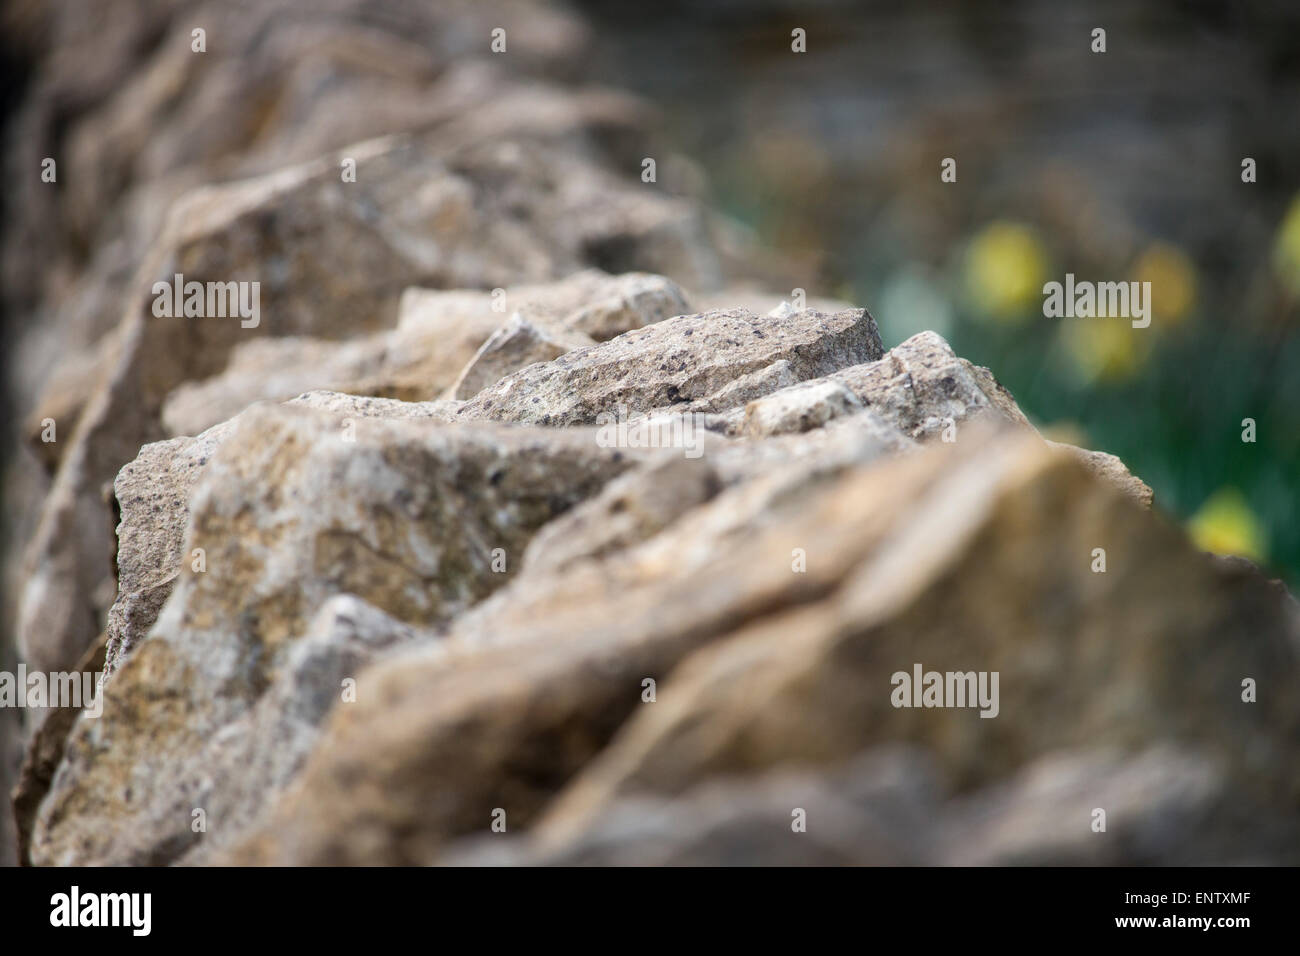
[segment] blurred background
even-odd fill
[[[1009,0],[995,4],[932,0],[904,4],[819,0],[670,0],[641,4],[581,1],[599,36],[591,69],[597,79],[641,93],[661,107],[666,131],[681,152],[704,165],[716,205],[753,229],[761,243],[800,265],[816,293],[840,296],[872,308],[888,347],[925,328],[943,333],[959,354],[991,368],[1030,416],[1052,436],[1118,454],[1206,549],[1247,556],[1300,586],[1300,195],[1300,3]],[[1151,281],[1154,321],[1137,331],[1124,319],[1048,319],[1042,315],[1042,285],[1071,272],[1082,281]],[[957,182],[940,182],[940,163],[957,159]],[[806,30],[807,53],[791,52],[791,30]],[[1106,53],[1092,53],[1092,30],[1106,29]],[[1255,159],[1256,183],[1242,182],[1242,160]],[[1256,442],[1241,440],[1245,417],[1256,421]]]

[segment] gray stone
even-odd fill
[[[554,426],[595,423],[601,414],[628,416],[709,398],[737,379],[785,360],[796,380],[819,377],[844,367],[879,358],[882,350],[875,322],[866,310],[857,309],[832,314],[804,311],[782,319],[755,315],[743,309],[676,317],[620,336],[597,346],[568,353],[552,362],[531,366],[511,375],[479,393],[460,410],[462,420],[482,419]]]
[[[742,431],[747,438],[759,438],[792,432],[804,432],[824,425],[832,419],[852,414],[864,407],[859,399],[844,385],[837,381],[829,380],[801,384],[784,389],[750,403],[746,406]]]
[[[450,398],[462,400],[471,399],[483,389],[511,373],[528,365],[547,362],[575,349],[595,344],[594,340],[584,335],[580,337],[571,334],[563,340],[539,328],[516,311],[502,327],[492,334],[470,361],[449,390]]]

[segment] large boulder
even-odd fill
[[[632,455],[597,445],[589,433],[531,435],[527,430],[443,425],[429,419],[363,418],[295,404],[254,406],[225,427],[218,448],[191,486],[185,508],[170,508],[158,516],[170,533],[137,543],[151,572],[175,575],[170,595],[148,635],[131,646],[118,635],[116,673],[106,682],[102,716],[77,723],[31,840],[33,862],[158,862],[171,859],[199,836],[190,829],[190,810],[208,807],[207,796],[233,784],[219,762],[231,749],[221,742],[241,720],[279,720],[282,715],[250,716],[286,672],[297,682],[278,699],[297,707],[313,670],[296,647],[309,631],[335,652],[348,629],[313,621],[331,595],[350,594],[410,628],[439,628],[511,578],[534,531],[632,465]],[[198,447],[189,446],[168,470],[185,480]],[[147,449],[138,472],[146,473],[161,450]],[[331,695],[338,689],[328,683],[312,691]],[[175,548],[175,530],[184,526],[183,544]],[[135,472],[121,485],[128,496]]]
[[[324,741],[269,819],[226,860],[272,863],[407,863],[436,861],[457,837],[488,832],[495,813],[504,809],[513,831],[537,826],[538,851],[584,839],[625,801],[675,799],[695,785],[795,766],[823,776],[873,746],[902,739],[926,750],[958,793],[994,784],[1054,754],[1100,747],[1125,755],[1168,746],[1188,754],[1201,793],[1198,815],[1226,795],[1258,810],[1256,827],[1236,816],[1223,832],[1248,841],[1206,840],[1203,861],[1276,856],[1272,841],[1300,782],[1282,768],[1300,744],[1300,728],[1282,698],[1244,702],[1242,680],[1265,672],[1284,684],[1298,677],[1296,609],[1258,576],[1208,560],[1113,485],[1027,432],[994,435],[975,427],[955,444],[889,462],[813,469],[805,444],[786,473],[757,476],[711,496],[698,493],[677,519],[661,509],[647,540],[561,560],[561,572],[531,560],[520,579],[456,622],[438,654],[416,648],[363,674],[364,702],[335,712]],[[891,677],[919,663],[930,669],[999,672],[1000,692],[986,721],[975,708],[895,708]],[[1135,833],[1155,826],[1121,777],[1112,785],[1106,772],[1089,784],[1087,772],[1072,777],[1081,816],[1063,821],[1061,833],[1088,834],[1092,807],[1111,802]],[[1197,858],[1196,854],[1126,845],[1079,859]],[[928,858],[848,853],[854,862]],[[989,850],[972,858],[1007,860],[1022,850]],[[1093,571],[1098,546],[1107,552],[1107,571]],[[970,852],[957,840],[942,859]]]

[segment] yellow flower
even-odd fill
[[[971,241],[966,260],[966,285],[972,304],[980,314],[999,322],[1020,323],[1041,306],[1044,279],[1047,269],[1047,258],[1042,244],[1032,230],[1020,224],[998,221],[987,226]]]
[[[1300,194],[1292,202],[1276,236],[1273,261],[1279,277],[1292,292],[1300,293]]]
[[[1152,313],[1156,327],[1173,326],[1181,323],[1193,306],[1196,296],[1196,275],[1194,263],[1179,248],[1163,242],[1155,242],[1148,246],[1139,259],[1135,268],[1135,281],[1150,283]]]
[[[1061,339],[1067,353],[1083,381],[1087,383],[1125,381],[1137,373],[1150,357],[1152,340],[1148,330],[1133,328],[1128,317],[1091,317],[1061,319]]]
[[[1214,493],[1187,522],[1187,528],[1194,544],[1200,549],[1218,554],[1242,556],[1258,562],[1265,560],[1267,552],[1266,533],[1242,494],[1234,488],[1224,488]]]

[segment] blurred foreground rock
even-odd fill
[[[459,622],[437,648],[414,648],[365,674],[356,706],[339,708],[302,776],[261,828],[226,860],[265,863],[436,862],[454,838],[487,832],[496,807],[532,836],[520,860],[583,861],[582,846],[622,820],[638,840],[634,808],[657,799],[680,825],[669,847],[643,833],[645,862],[672,858],[674,844],[694,862],[1143,861],[1294,860],[1289,810],[1300,784],[1292,769],[1300,725],[1284,697],[1245,704],[1240,681],[1258,673],[1278,688],[1298,679],[1295,608],[1258,578],[1226,574],[1121,493],[1033,437],[972,435],[966,445],[818,473],[808,447],[797,448],[791,473],[752,478],[693,508],[647,541],[551,572],[540,563]],[[929,849],[926,836],[945,816],[916,813],[908,831],[862,810],[819,818],[827,829],[804,845],[790,829],[792,811],[815,801],[859,754],[898,740],[920,747],[958,794],[976,794],[1057,755],[1100,749],[1122,755],[1162,746],[1188,756],[1152,766],[1150,784],[1070,770],[1067,809],[1018,835],[1011,821],[1002,848],[969,826],[951,846]],[[990,720],[972,708],[892,707],[893,675],[919,665],[940,671],[998,671],[1001,698]],[[784,767],[804,774],[785,807],[747,817],[743,803],[692,789],[711,781],[747,794]],[[1196,843],[1157,839],[1167,825],[1164,800],[1191,804],[1185,835],[1226,807],[1219,829]],[[862,826],[886,833],[903,849],[889,854],[845,839]],[[690,839],[696,826],[735,829],[734,842],[710,849]],[[1121,818],[1105,834],[1090,830],[1096,806]],[[1090,571],[1093,547],[1107,549],[1107,573]],[[612,849],[602,862],[628,862],[638,855],[635,842],[622,858]],[[654,702],[643,699],[646,678],[658,683]],[[801,552],[808,570],[791,571]],[[1195,792],[1179,792],[1188,773]]]

